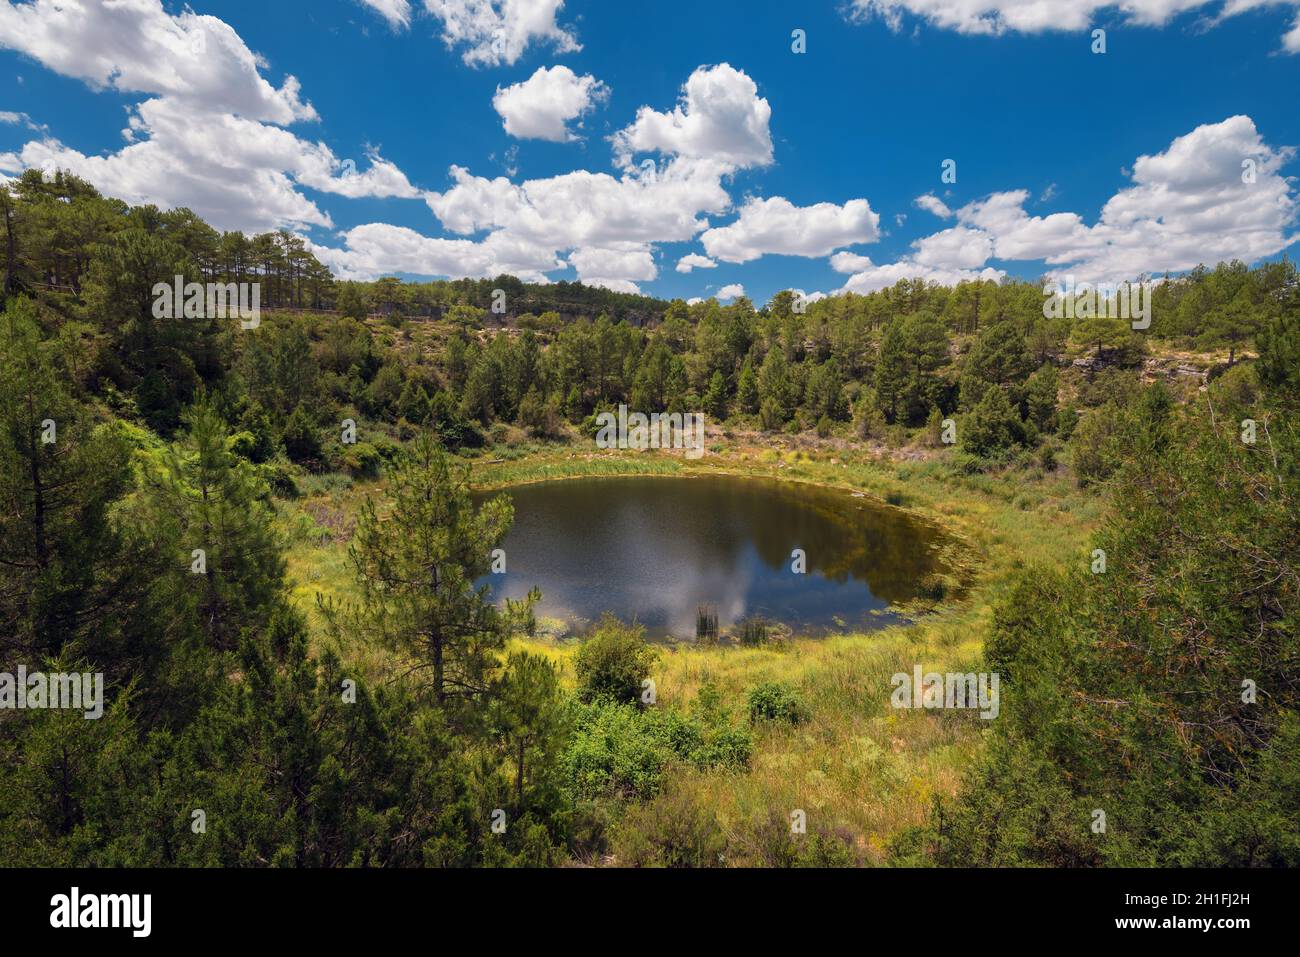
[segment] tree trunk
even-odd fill
[[[524,771],[525,755],[525,740],[521,736],[518,746],[517,769],[517,807],[522,814],[523,806]]]
[[[5,208],[6,246],[7,256],[5,278],[3,291],[6,296],[13,292],[14,284],[13,277],[15,262],[16,250],[12,219],[12,203],[6,195]]]
[[[29,433],[31,437],[29,466],[33,492],[33,531],[34,545],[38,567],[43,571],[49,566],[46,536],[46,505],[39,461],[41,443],[36,437],[40,427],[34,426]]]

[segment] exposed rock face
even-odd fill
[[[1207,370],[1198,367],[1187,361],[1176,358],[1149,358],[1143,362],[1142,379],[1147,382],[1162,378],[1169,381],[1192,379],[1198,385],[1204,384],[1208,374]]]

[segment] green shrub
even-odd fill
[[[576,706],[573,737],[562,761],[570,788],[576,800],[607,798],[646,799],[659,791],[671,762],[685,762],[702,771],[711,768],[746,769],[753,751],[753,740],[748,728],[733,726],[720,710],[706,706],[690,717],[673,708],[640,709],[604,698]]]
[[[750,723],[756,723],[761,720],[780,721],[795,725],[802,723],[806,718],[806,713],[799,697],[791,686],[779,682],[767,682],[750,690],[748,697],[748,711]]]
[[[674,757],[671,746],[655,725],[644,719],[649,715],[629,706],[599,702],[579,707],[574,736],[562,762],[570,788],[577,798],[614,797],[628,799],[646,799],[659,791],[665,765]]]
[[[990,460],[1022,443],[1025,438],[1024,426],[1016,409],[1012,406],[1003,390],[998,387],[987,389],[979,402],[961,423],[960,438],[963,450],[973,455]]]
[[[588,701],[604,696],[619,702],[640,702],[643,684],[659,654],[644,641],[642,626],[625,626],[611,616],[605,616],[593,637],[582,645],[575,658],[575,666],[581,700]]]

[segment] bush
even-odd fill
[[[576,656],[575,665],[581,700],[588,701],[605,696],[617,702],[640,702],[642,685],[659,654],[643,640],[644,629],[639,626],[625,626],[611,616],[605,616],[593,637],[581,646]]]
[[[748,695],[748,713],[751,724],[761,720],[780,721],[795,725],[802,723],[806,718],[806,713],[798,695],[789,685],[778,682],[768,682],[751,689]]]
[[[992,459],[1024,441],[1024,427],[1018,413],[1008,400],[1005,392],[1000,388],[988,388],[979,402],[961,424],[961,443],[964,450],[973,455],[988,459]]]
[[[763,401],[760,410],[760,420],[763,430],[771,432],[779,430],[786,421],[786,416],[778,403],[772,397]]]
[[[556,436],[559,432],[560,413],[558,403],[544,399],[534,386],[530,388],[520,403],[517,419],[518,424],[527,430],[533,436],[539,438],[548,438]]]
[[[378,475],[382,459],[378,450],[372,445],[366,442],[338,446],[337,463],[341,468],[349,472],[354,477],[366,476],[371,477]]]
[[[942,440],[944,416],[938,407],[932,407],[924,425],[923,438],[924,445],[931,448],[942,448],[944,444]]]
[[[1107,403],[1081,419],[1074,429],[1070,443],[1071,462],[1080,486],[1103,482],[1112,477],[1119,466],[1123,452],[1116,440],[1123,412],[1115,403]]]
[[[257,468],[258,473],[270,488],[273,494],[282,498],[292,499],[298,496],[299,490],[295,480],[293,467],[282,460],[265,463]]]
[[[672,762],[683,761],[703,771],[710,768],[743,769],[749,765],[754,743],[748,728],[733,726],[721,710],[705,706],[689,717],[678,710],[659,708],[641,710],[630,705],[613,703],[608,698],[577,706],[575,733],[562,761],[570,787],[576,800],[609,798],[644,799],[657,794]]]
[[[665,765],[674,757],[671,746],[647,719],[648,714],[629,706],[598,702],[580,708],[573,738],[563,760],[566,777],[575,796],[581,799],[609,797],[644,799],[658,793]]]
[[[1252,364],[1238,363],[1227,370],[1214,381],[1214,393],[1225,401],[1237,407],[1248,407],[1254,405],[1259,397],[1259,383],[1255,369]]]
[[[321,455],[321,431],[303,406],[299,404],[286,424],[282,438],[286,452],[292,461],[302,464],[315,464]]]
[[[877,403],[876,393],[871,389],[864,389],[861,394],[855,407],[854,421],[855,429],[859,437],[866,439],[879,439],[883,437],[886,427],[886,420]]]
[[[682,790],[673,790],[642,806],[630,808],[615,834],[614,852],[619,865],[634,867],[702,868],[724,866],[728,841],[711,809],[697,804],[692,795]]]
[[[1038,461],[1044,472],[1051,472],[1055,471],[1057,467],[1056,452],[1055,448],[1049,444],[1044,444],[1041,448],[1038,455]]]
[[[1059,409],[1057,415],[1056,431],[1061,442],[1067,442],[1071,437],[1079,419],[1079,413],[1072,404]]]
[[[852,850],[853,838],[850,830],[837,831],[828,828],[818,815],[806,822],[807,833],[792,833],[790,817],[781,811],[770,809],[764,813],[739,825],[740,838],[736,839],[730,855],[732,864],[739,866],[785,868],[801,867],[820,868],[853,866],[861,863]]]

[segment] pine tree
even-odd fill
[[[109,507],[130,488],[129,450],[115,430],[95,427],[84,406],[73,399],[53,362],[49,343],[42,342],[34,305],[24,297],[10,298],[0,320],[0,455],[0,601],[0,648],[19,649],[28,654],[58,654],[68,643],[92,637],[114,595],[122,592],[131,568],[124,566],[124,544],[109,520]]]
[[[280,543],[274,531],[266,491],[249,465],[230,452],[227,426],[206,399],[202,399],[182,416],[188,435],[167,450],[162,467],[151,477],[153,507],[160,530],[175,551],[173,581],[178,607],[193,607],[210,647],[221,650],[235,649],[241,631],[267,624],[283,585],[285,565]]]
[[[904,319],[896,319],[886,330],[882,341],[879,359],[875,370],[874,389],[878,404],[891,424],[897,419],[907,382],[909,359],[906,340]]]
[[[974,455],[985,458],[994,457],[1020,443],[1024,434],[1023,424],[1017,412],[1008,400],[1005,392],[999,386],[987,389],[979,403],[962,421],[960,432],[961,442],[964,450]]]
[[[1262,328],[1258,338],[1260,356],[1257,365],[1259,379],[1265,386],[1273,389],[1281,396],[1300,397],[1300,288],[1292,288],[1284,301],[1282,311]]]
[[[960,407],[965,412],[975,408],[990,387],[995,385],[1010,393],[1010,397],[1017,405],[1020,400],[1020,385],[1034,370],[1033,360],[1019,325],[1009,319],[991,324],[980,333],[963,362],[960,383]]]
[[[475,584],[491,570],[491,552],[500,546],[513,519],[510,500],[500,496],[476,507],[470,496],[467,467],[456,463],[428,433],[420,435],[390,477],[382,510],[371,497],[361,507],[349,558],[363,592],[360,608],[334,617],[336,625],[348,618],[412,661],[415,670],[429,674],[435,699],[440,706],[452,699],[481,696],[486,691],[509,629],[509,620],[489,601],[488,586]]]
[[[737,402],[742,411],[751,415],[758,411],[760,401],[757,377],[754,370],[752,358],[746,357],[739,376],[737,388]]]
[[[349,282],[341,285],[336,307],[341,315],[359,321],[364,321],[367,317],[367,311],[364,300],[356,283]]]
[[[709,386],[703,398],[703,406],[706,413],[717,422],[726,419],[727,405],[726,384],[721,372],[715,371],[710,380]]]
[[[1241,290],[1230,300],[1219,305],[1205,317],[1198,343],[1202,348],[1228,347],[1229,351],[1229,367],[1235,362],[1236,351],[1254,332],[1257,327],[1257,310],[1251,298],[1248,284],[1243,284]]]
[[[558,769],[569,727],[567,707],[555,666],[544,657],[526,652],[514,652],[508,657],[503,674],[493,685],[489,720],[504,757],[509,762],[514,780],[516,816],[530,809],[525,793],[526,783],[541,797],[540,805],[553,802],[558,784]]]
[[[86,286],[87,312],[108,335],[114,352],[122,361],[124,384],[132,389],[141,414],[154,430],[169,434],[179,423],[180,412],[206,382],[216,381],[222,372],[215,319],[183,316],[183,303],[172,303],[172,318],[156,318],[154,286],[159,282],[174,283],[176,275],[188,281],[198,279],[198,271],[184,249],[164,236],[141,228],[128,228],[94,249]]]
[[[1042,432],[1054,431],[1056,427],[1058,385],[1058,374],[1051,364],[1045,364],[1029,378],[1026,389],[1027,420],[1031,422]]]
[[[781,423],[787,421],[794,412],[796,395],[791,378],[790,367],[781,348],[774,348],[769,351],[760,368],[758,376],[758,389],[763,408],[770,405]]]

